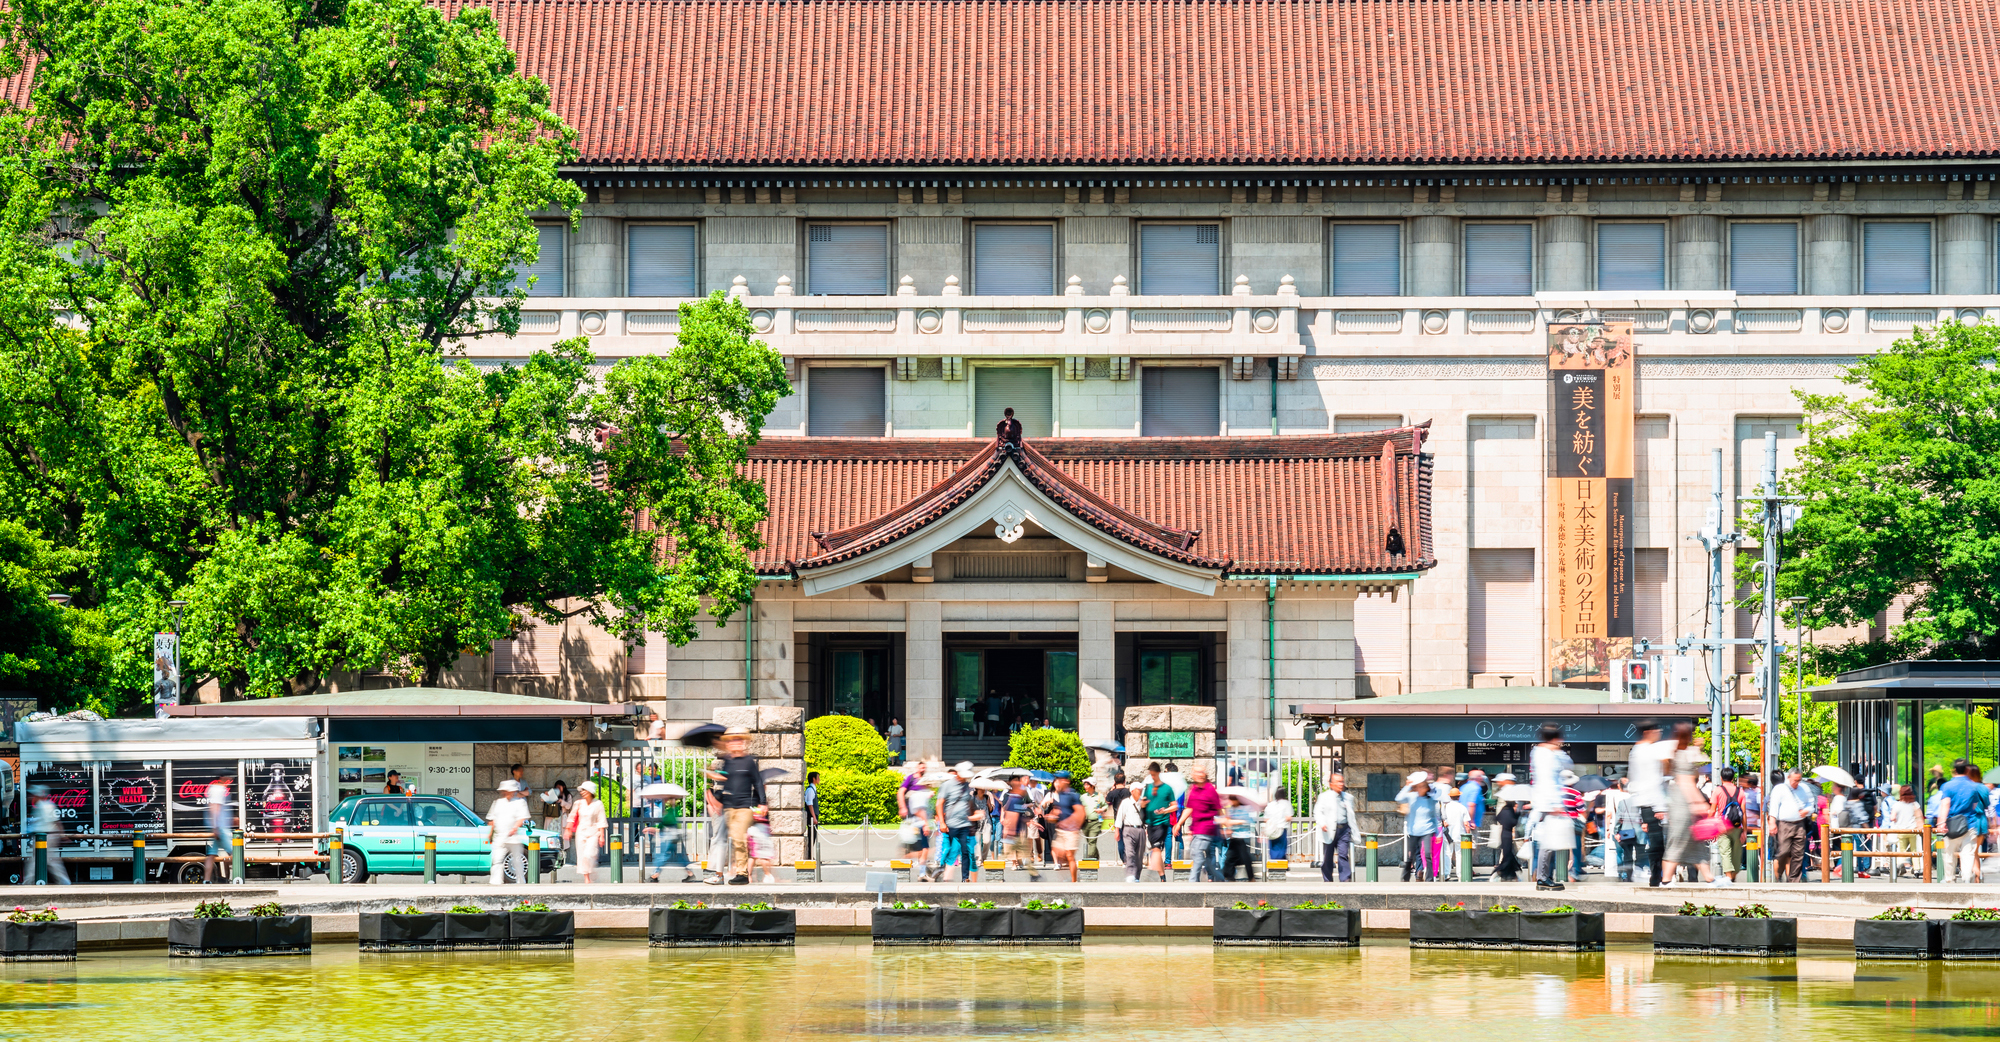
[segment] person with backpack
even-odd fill
[[[1711,802],[1728,826],[1715,840],[1720,873],[1717,885],[1734,884],[1737,872],[1741,870],[1744,850],[1743,827],[1747,818],[1742,786],[1736,781],[1736,771],[1732,768],[1724,766],[1719,773],[1720,780],[1711,794]]]

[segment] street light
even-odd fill
[[[71,594],[59,592],[47,595],[49,600],[58,607],[65,607],[69,605],[73,599]]]

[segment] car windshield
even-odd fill
[[[343,800],[329,813],[329,822],[342,822],[351,818],[354,808],[360,802],[361,796],[352,796]]]
[[[472,827],[478,824],[456,805],[441,798],[430,798],[413,801],[416,824],[421,827]]]

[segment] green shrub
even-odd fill
[[[831,715],[813,718],[804,725],[804,760],[807,771],[842,771],[865,775],[883,770],[888,764],[887,741],[862,719],[844,715]]]
[[[225,900],[218,899],[198,903],[192,914],[192,918],[233,918],[236,914],[229,903]]]
[[[886,767],[865,773],[847,770],[822,768],[818,790],[819,821],[831,825],[859,824],[865,815],[873,825],[894,824],[900,820],[896,807],[896,790],[903,776]]]
[[[1091,775],[1091,757],[1076,733],[1056,728],[1023,728],[1010,736],[1007,766],[1032,770],[1069,771],[1077,783]]]
[[[1280,783],[1285,787],[1287,797],[1293,804],[1295,815],[1309,809],[1322,783],[1318,762],[1311,759],[1300,758],[1287,761],[1280,774]]]

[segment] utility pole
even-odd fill
[[[1718,777],[1720,770],[1728,761],[1728,739],[1727,686],[1724,682],[1728,646],[1724,633],[1726,605],[1724,580],[1723,547],[1733,546],[1741,540],[1741,534],[1728,524],[1731,517],[1725,502],[1723,449],[1712,450],[1712,499],[1700,540],[1710,559],[1708,642],[1712,658],[1707,694],[1711,717],[1712,760]]]
[[[1765,463],[1760,496],[1764,528],[1762,568],[1764,632],[1760,642],[1763,646],[1761,669],[1765,717],[1763,757],[1766,772],[1776,765],[1778,754],[1778,735],[1782,688],[1781,646],[1777,638],[1777,596],[1776,583],[1779,567],[1779,543],[1783,534],[1791,530],[1798,514],[1798,508],[1787,504],[1787,498],[1778,495],[1777,434],[1767,431],[1765,437]],[[1796,749],[1797,767],[1804,771],[1802,712]],[[1761,878],[1768,879],[1771,853],[1768,837],[1762,847],[1765,871]]]

